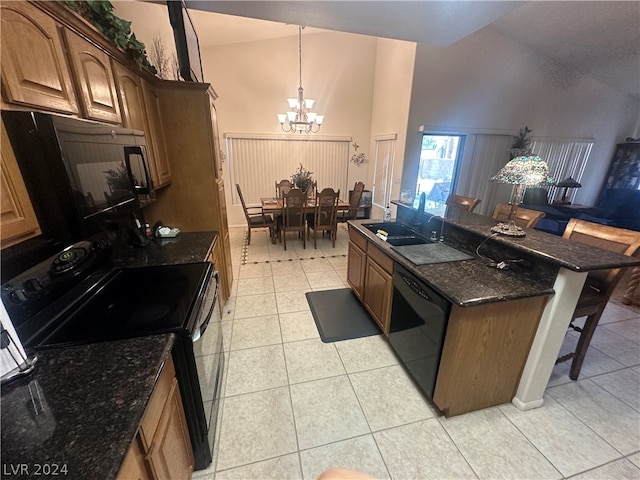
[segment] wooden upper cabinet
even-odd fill
[[[152,163],[152,168],[154,170],[154,183],[156,187],[161,187],[171,183],[171,173],[165,138],[165,129],[162,115],[161,104],[161,100],[157,88],[145,80],[141,79],[142,90],[149,129],[148,133],[152,140],[149,144],[153,150],[154,161]]]
[[[41,233],[35,213],[15,157],[11,148],[11,144],[3,124],[2,124],[0,145],[1,149],[0,192],[0,235],[1,247],[4,248],[37,235]]]
[[[123,125],[128,128],[144,131],[148,128],[145,114],[145,110],[142,90],[140,77],[136,74],[116,61],[112,61],[112,66],[122,119]]]
[[[102,50],[78,35],[67,30],[65,34],[70,53],[72,69],[79,87],[83,114],[88,119],[113,123],[121,123],[121,115],[109,56]]]
[[[112,65],[122,118],[122,122],[125,127],[145,132],[147,158],[151,173],[153,183],[155,187],[160,186],[156,157],[156,150],[154,147],[156,140],[153,136],[153,132],[150,126],[145,106],[141,80],[139,76],[128,68],[124,66],[116,61],[112,61]]]
[[[68,66],[56,22],[50,17],[29,3],[13,1],[0,3],[1,33],[1,42],[2,94],[6,102],[66,113],[79,113],[78,107]]]

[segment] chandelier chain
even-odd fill
[[[319,131],[324,119],[324,115],[318,115],[310,110],[313,106],[314,100],[304,98],[302,82],[302,30],[306,27],[299,24],[298,41],[299,79],[299,85],[297,94],[297,98],[289,98],[288,100],[291,110],[283,114],[277,114],[278,120],[283,131],[292,133],[296,132],[303,133],[316,133]]]

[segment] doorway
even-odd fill
[[[465,135],[459,135],[424,133],[422,140],[420,162],[414,200],[414,207],[418,205],[419,199],[422,192],[426,192],[426,207],[433,209],[444,205],[449,194],[455,191],[458,167],[462,154]]]

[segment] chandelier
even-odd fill
[[[291,110],[283,114],[277,114],[279,122],[283,131],[293,133],[297,132],[302,133],[316,133],[319,131],[324,119],[324,115],[319,115],[311,111],[315,100],[309,99],[304,99],[303,93],[302,78],[301,32],[303,27],[299,25],[299,85],[297,98],[287,98]]]

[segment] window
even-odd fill
[[[436,208],[444,204],[448,196],[455,189],[455,176],[457,169],[457,164],[461,155],[465,136],[459,135],[429,134],[423,134],[420,160],[414,205],[416,205],[422,192],[426,192],[427,208]]]

